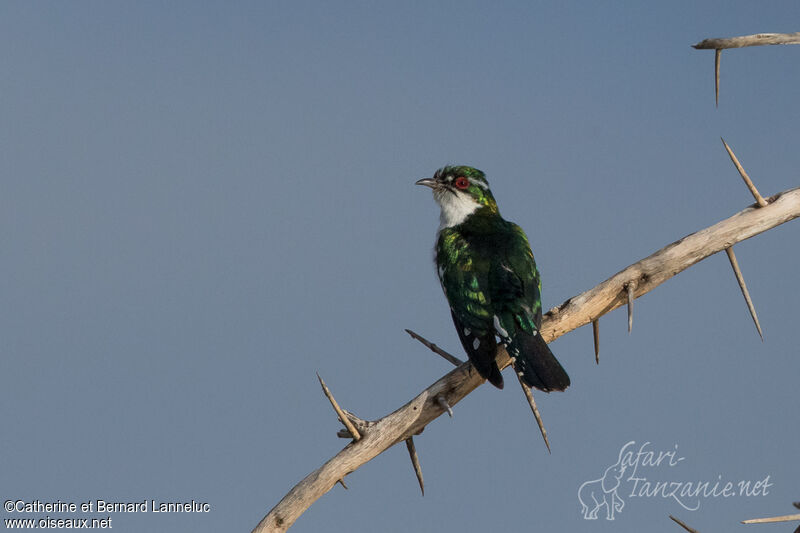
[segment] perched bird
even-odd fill
[[[569,386],[570,379],[539,333],[542,318],[541,281],[527,237],[520,227],[502,218],[483,171],[467,166],[447,166],[436,171],[433,177],[418,180],[416,184],[430,187],[441,210],[440,221],[435,248],[435,261],[440,282],[450,307],[453,320],[462,344],[477,372],[498,388],[503,388],[503,379],[495,360],[498,338],[505,345],[517,371],[527,385],[544,391],[563,390]]]

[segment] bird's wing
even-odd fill
[[[521,228],[510,223],[499,239],[498,253],[493,255],[494,259],[489,278],[497,333],[507,345],[508,350],[514,361],[515,370],[521,374],[527,385],[545,391],[566,389],[571,384],[568,376],[539,334],[542,318],[541,295],[541,281],[528,240]]]
[[[480,375],[487,379],[496,386],[502,387],[502,378],[495,362],[496,348],[495,332],[492,326],[493,316],[491,309],[492,303],[488,290],[490,261],[481,254],[470,253],[470,245],[457,231],[442,229],[437,245],[437,255],[438,273],[440,281],[450,306],[452,317],[460,340],[467,354]]]
[[[498,330],[498,335],[502,338],[512,335],[518,328],[530,335],[539,330],[542,318],[541,297],[541,281],[531,249],[525,234],[519,226],[509,223],[498,243],[498,252],[494,254],[489,273],[489,292],[501,327],[506,333]]]

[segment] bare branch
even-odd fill
[[[422,474],[421,467],[413,439],[413,437],[408,437],[405,441],[410,457],[414,471],[418,481],[421,491],[421,492],[424,497],[424,482]]]
[[[671,515],[669,515],[670,520],[671,519],[682,527],[682,528],[691,533],[698,533],[698,531],[690,527],[682,521],[679,519]]]
[[[599,319],[595,319],[592,321],[593,333],[594,349],[596,364],[599,364]]]
[[[595,287],[568,300],[544,316],[540,331],[545,341],[550,342],[564,334],[590,322],[626,303],[625,284],[637,279],[636,294],[640,297],[675,275],[705,258],[746,239],[800,216],[800,187],[781,193],[770,198],[766,207],[751,206],[727,219],[674,242],[644,259],[626,268]],[[443,396],[448,404],[453,406],[485,381],[467,361],[435,382],[406,404],[390,414],[373,422],[369,429],[359,441],[350,443],[336,455],[297,484],[261,521],[253,531],[257,533],[285,531],[315,501],[332,488],[337,481],[394,445],[418,433],[444,412],[436,398]],[[497,364],[502,369],[511,363],[505,348],[498,347]]]
[[[636,287],[635,281],[631,281],[626,284],[627,310],[628,326],[628,331],[629,335],[632,331],[633,317],[633,302],[635,298],[634,292]]]
[[[374,422],[364,420],[351,413],[345,409],[341,409],[345,415],[355,427],[360,434],[369,430],[370,426],[374,425]],[[341,438],[348,438],[350,439],[354,438],[348,429],[341,429],[337,432],[337,436]]]
[[[692,46],[696,49],[711,49],[715,50],[715,100],[717,107],[719,102],[720,67],[722,50],[726,49],[765,45],[775,45],[800,44],[800,32],[787,34],[769,33],[757,34],[727,38],[718,38],[706,39]]]
[[[523,380],[521,376],[517,373],[517,377],[538,425],[546,446],[549,453],[551,453],[551,450],[546,430],[536,404],[531,390]]]
[[[324,393],[342,422],[352,436],[355,441],[361,440],[361,435],[354,425],[335,400],[332,394],[319,374],[318,372],[317,375],[318,379],[322,387]]]
[[[445,351],[433,343],[409,329],[404,330],[413,338],[417,340],[426,346],[432,351],[437,354],[441,356],[448,361],[457,366],[463,363],[463,361]]]
[[[723,221],[685,237],[665,247],[646,258],[624,269],[595,287],[568,300],[545,315],[541,330],[544,339],[549,342],[625,304],[627,300],[623,285],[633,279],[638,279],[637,294],[639,298],[670,278],[707,257],[774,227],[800,216],[800,187],[771,196],[766,207],[751,206]]]
[[[452,418],[453,416],[453,411],[447,400],[444,395],[439,395],[436,399],[438,404],[444,411],[448,413],[449,417]]]
[[[719,99],[720,73],[721,57],[722,49],[716,49],[715,52],[715,106],[718,107]]]
[[[800,520],[800,514],[796,514],[792,515],[786,515],[773,517],[752,519],[745,520],[740,523],[746,524],[765,523],[771,523],[792,521],[796,521]]]
[[[752,300],[750,296],[737,260],[732,247],[730,247],[725,249],[740,288],[745,300],[760,337],[763,343],[763,334]]]
[[[755,199],[759,206],[763,207],[767,205],[766,201],[760,194],[752,181],[729,146],[723,138],[721,138],[724,146],[731,160],[734,164],[751,193]]]
[[[800,44],[800,32],[783,34],[779,33],[767,33],[757,34],[727,38],[714,38],[706,39],[692,46],[696,49],[712,49],[717,50],[724,49],[766,45],[777,45]]]

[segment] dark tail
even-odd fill
[[[455,314],[451,312],[452,317],[460,340],[470,360],[478,373],[496,387],[502,389],[504,384],[502,376],[495,360],[497,345],[494,332],[485,332],[480,336],[477,332],[464,327]]]
[[[504,384],[502,376],[496,362],[492,362],[491,367],[486,378],[491,384],[500,389],[503,389]]]
[[[563,392],[570,384],[570,379],[566,372],[552,353],[538,331],[533,336],[522,331],[518,331],[509,346],[509,354],[516,359],[514,366],[517,372],[522,373],[523,381],[529,386],[547,392],[555,390]]]

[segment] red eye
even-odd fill
[[[459,189],[463,190],[468,188],[470,184],[468,179],[466,177],[460,176],[461,177],[457,177],[454,181],[454,185]]]

